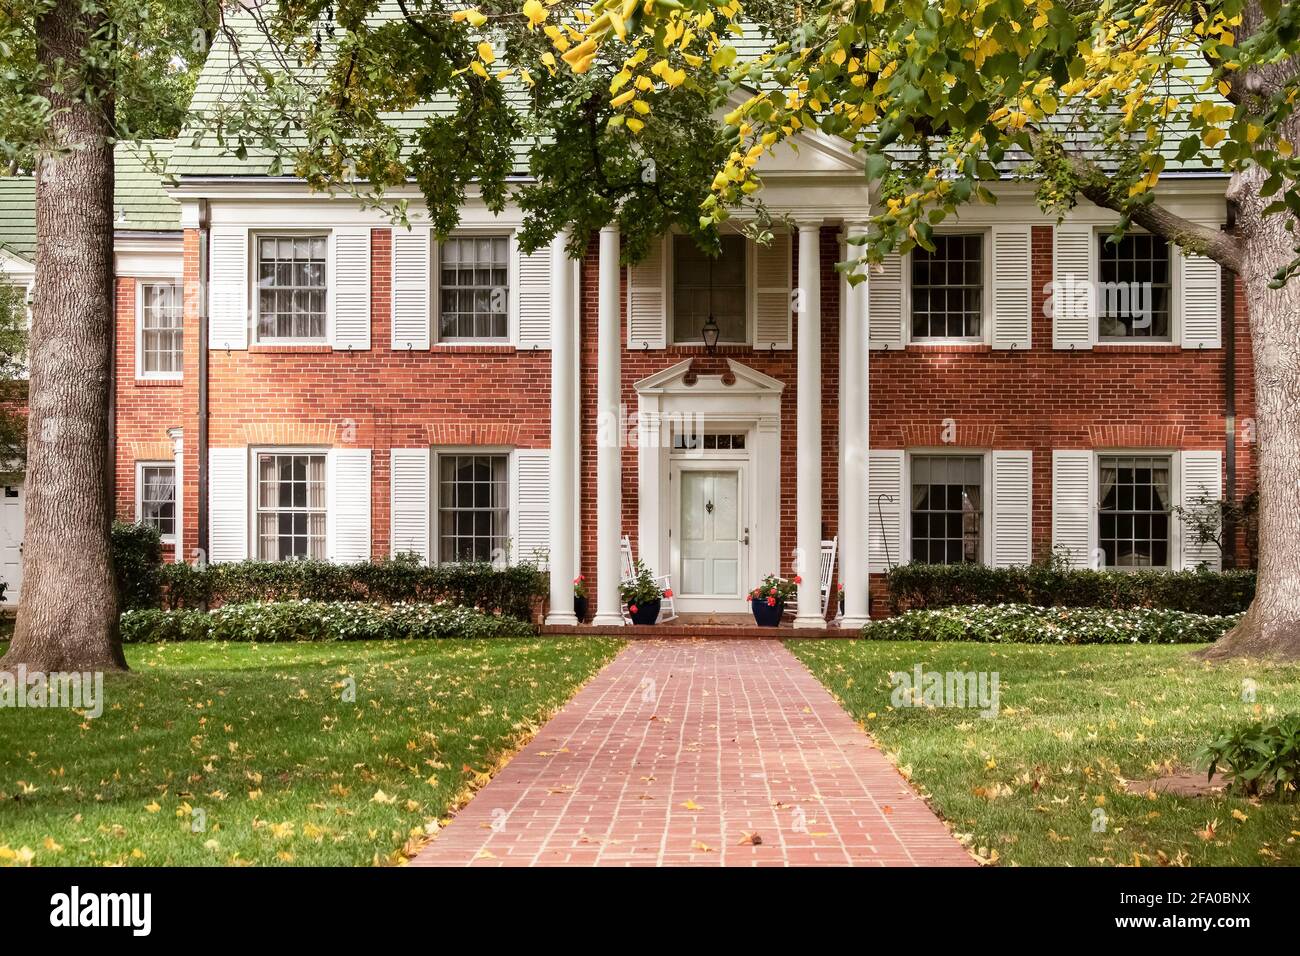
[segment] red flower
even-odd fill
[[[638,611],[637,605],[633,604],[629,606],[629,612],[634,614]]]
[[[802,585],[802,577],[799,575],[795,575],[792,580],[795,585]]]
[[[767,602],[768,606],[776,606],[776,599],[773,597],[768,597]]]
[[[671,589],[665,589],[663,596],[667,598],[673,598],[673,593]]]
[[[838,583],[837,586],[837,590],[842,592],[844,590],[844,586],[842,583]]]
[[[774,587],[770,589],[769,593],[774,596],[777,595],[778,591],[777,588]]]
[[[580,574],[574,580],[575,584],[579,583],[585,580],[584,576]]]

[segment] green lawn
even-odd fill
[[[1151,780],[1176,768],[1190,768],[1196,750],[1223,726],[1300,709],[1300,666],[1235,665],[1210,667],[1190,657],[1192,648],[1173,646],[1003,646],[798,639],[787,644],[870,732],[948,822],[983,857],[1004,864],[1041,865],[1299,865],[1300,801],[1254,803],[1238,797],[1184,797],[1129,794],[1123,780]],[[984,720],[973,710],[891,707],[890,671],[911,671],[919,662],[925,671],[999,672],[1001,715]],[[1257,682],[1256,704],[1242,702],[1243,677]],[[1106,832],[1093,832],[1093,811],[1100,806],[1106,817]]]
[[[395,862],[497,765],[616,653],[618,641],[587,639],[431,641],[280,645],[194,643],[127,647],[132,673],[107,677],[104,714],[90,721],[69,710],[0,710],[0,864],[258,864],[347,865]],[[207,815],[204,832],[192,832],[195,809]],[[355,682],[355,703],[344,701],[350,678]]]

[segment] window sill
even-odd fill
[[[1114,354],[1121,353],[1158,354],[1184,351],[1181,346],[1171,343],[1131,344],[1111,342],[1098,342],[1093,347],[1093,352],[1110,353]]]
[[[183,386],[183,379],[179,377],[175,378],[142,378],[138,377],[134,379],[134,387],[179,387]]]
[[[905,351],[923,353],[981,353],[994,351],[989,343],[963,343],[959,342],[939,343],[914,342],[905,345]],[[1018,350],[1023,352],[1028,350]]]
[[[271,344],[263,343],[254,343],[249,345],[248,350],[252,354],[297,353],[326,353],[335,351],[333,347],[326,343]]]
[[[434,343],[429,350],[435,353],[503,354],[514,354],[518,352],[532,352],[531,348],[522,348],[510,343],[445,343]]]

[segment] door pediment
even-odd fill
[[[784,389],[784,383],[755,369],[728,358],[727,363],[734,380],[731,384],[724,383],[722,375],[697,375],[693,382],[689,382],[687,374],[691,369],[692,359],[686,359],[634,383],[638,395],[691,394],[725,394],[739,396],[780,396]]]

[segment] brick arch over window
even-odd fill
[[[1178,424],[1166,425],[1092,425],[1088,427],[1088,439],[1093,448],[1167,448],[1174,449],[1183,447],[1185,426]]]

